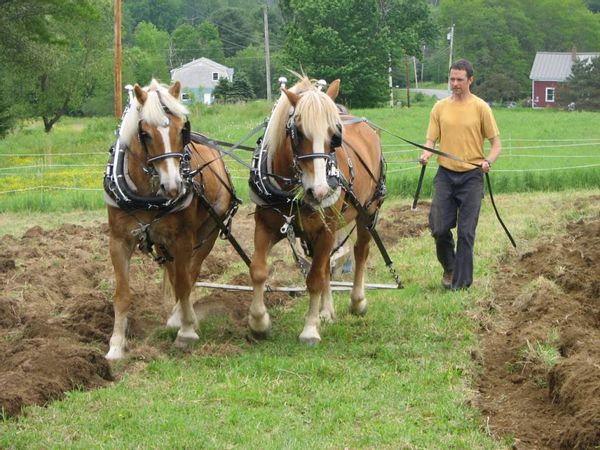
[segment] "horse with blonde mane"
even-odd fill
[[[268,272],[268,255],[273,246],[285,237],[290,230],[304,241],[312,254],[312,261],[306,280],[310,302],[303,329],[299,337],[301,342],[311,345],[320,342],[320,321],[332,322],[336,317],[330,285],[330,260],[338,229],[356,222],[356,239],[354,247],[355,273],[350,299],[350,312],[361,316],[367,312],[367,300],[365,296],[365,268],[371,237],[369,230],[375,224],[377,213],[385,195],[384,175],[385,169],[379,137],[366,121],[341,112],[334,101],[339,93],[340,80],[334,80],[325,93],[304,75],[290,90],[284,88],[268,123],[255,168],[250,181],[252,199],[257,204],[255,216],[254,251],[250,271],[253,287],[253,297],[249,312],[249,328],[259,338],[267,337],[271,330],[271,320],[264,303],[264,293]]]
[[[106,359],[122,359],[127,346],[126,336],[127,318],[132,302],[129,281],[130,260],[137,245],[142,252],[153,254],[159,263],[164,264],[163,281],[163,295],[176,303],[166,326],[178,328],[175,345],[184,349],[199,339],[195,329],[197,321],[190,299],[190,294],[199,275],[202,263],[211,250],[219,233],[219,225],[234,214],[238,204],[228,172],[217,149],[198,143],[187,120],[188,111],[180,100],[180,82],[168,87],[153,81],[145,89],[135,84],[128,109],[125,113],[105,176],[105,196],[107,201],[111,259],[115,271],[114,326]]]

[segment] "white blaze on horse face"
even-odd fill
[[[326,158],[316,158],[312,160],[313,168],[313,173],[306,173],[308,172],[303,170],[302,181],[305,191],[309,191],[312,192],[312,197],[319,203],[323,201],[329,192],[329,187],[327,183],[326,170]],[[324,136],[313,136],[312,147],[313,154],[323,154],[325,142]]]
[[[163,189],[165,194],[171,197],[176,197],[179,193],[182,182],[179,170],[175,164],[175,158],[167,158],[162,161],[163,163],[162,167],[166,166],[166,170],[159,170],[161,188]],[[156,127],[162,138],[164,146],[164,154],[172,153],[171,143],[169,133],[169,127]]]

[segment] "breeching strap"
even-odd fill
[[[383,258],[385,263],[397,284],[397,288],[401,289],[404,287],[398,275],[393,266],[393,263],[379,235],[374,226],[367,227],[367,228],[378,248]],[[370,217],[367,211],[356,196],[349,185],[345,177],[341,176],[340,179],[342,185],[346,191],[352,204],[356,209],[359,215],[366,223]]]

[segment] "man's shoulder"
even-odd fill
[[[474,94],[471,94],[472,101],[480,108],[491,110],[491,108],[489,104],[486,101]]]

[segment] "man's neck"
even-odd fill
[[[469,90],[465,93],[459,94],[453,93],[452,96],[453,100],[459,102],[464,102],[470,99],[471,95],[472,95]]]

